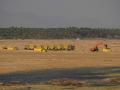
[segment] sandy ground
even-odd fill
[[[11,47],[15,46],[19,47],[20,50],[14,51],[6,51],[0,50],[0,73],[7,73],[19,71],[24,71],[39,70],[44,69],[63,68],[71,68],[90,67],[119,67],[120,65],[120,40],[0,40],[0,47],[6,46]],[[58,44],[72,44],[76,46],[76,49],[73,51],[50,51],[42,53],[38,53],[31,51],[26,51],[23,49],[26,44],[30,44],[41,45],[41,44],[45,45]],[[105,53],[105,52],[100,51],[96,53],[90,52],[89,49],[95,46],[95,44],[100,42],[104,42],[108,44],[108,48],[109,46],[112,50],[112,52]],[[101,49],[104,46],[100,46]]]

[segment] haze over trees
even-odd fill
[[[74,39],[78,38],[82,39],[91,38],[91,39],[96,38],[100,38],[115,39],[120,39],[120,29],[114,29],[98,28],[86,28],[88,27],[81,28],[83,27],[79,28],[75,27],[61,28],[28,28],[18,27],[20,28],[16,27],[12,27],[8,28],[0,28],[0,39]]]

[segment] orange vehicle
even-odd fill
[[[95,47],[90,49],[91,52],[95,52],[99,51],[98,46]]]
[[[99,48],[101,45],[105,47],[105,49],[108,49],[108,45],[102,42],[98,43],[97,43],[95,47],[90,49],[91,52],[98,52],[99,50]]]

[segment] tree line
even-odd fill
[[[115,39],[120,39],[120,29],[114,29],[98,28],[85,28],[87,27],[82,28],[82,27],[80,28],[76,27],[60,28],[28,28],[18,27],[20,28],[16,27],[11,27],[7,28],[0,28],[0,39],[73,39],[80,38],[78,39],[93,38],[100,38]]]

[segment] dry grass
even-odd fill
[[[24,86],[18,85],[20,86],[4,86],[0,87],[0,90],[120,90],[120,86],[111,86],[107,87],[109,86],[101,87],[80,87],[66,86],[57,86],[53,85],[55,86],[51,85],[24,85],[26,86],[22,85]]]
[[[15,46],[19,47],[20,50],[16,51],[6,51],[0,50],[0,73],[6,73],[18,71],[24,71],[39,70],[44,69],[63,68],[70,68],[89,67],[103,67],[120,66],[120,40],[0,40],[0,47],[6,46],[11,47]],[[60,51],[56,52],[54,51],[50,51],[42,53],[36,53],[32,51],[27,51],[23,50],[25,44],[33,44],[37,45],[44,44],[42,45],[51,44],[73,44],[76,46],[76,50],[74,51]],[[112,50],[112,52],[106,53],[105,53],[101,51],[97,53],[92,53],[88,50],[93,47],[94,47],[97,42],[106,42],[108,45]]]

